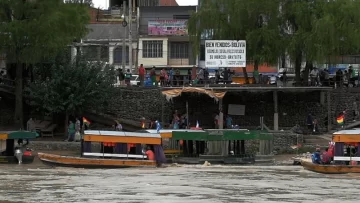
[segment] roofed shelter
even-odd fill
[[[272,121],[273,127],[272,125],[271,130],[278,131],[279,129],[279,111],[278,100],[279,102],[278,93],[294,93],[296,94],[300,93],[306,96],[309,92],[319,93],[320,97],[318,95],[316,98],[320,98],[320,102],[318,101],[322,105],[326,106],[327,113],[327,117],[331,118],[330,96],[332,88],[330,87],[287,87],[265,86],[233,86],[229,85],[228,87],[208,87],[204,88],[186,87],[181,88],[165,87],[162,88],[162,94],[166,96],[168,100],[179,96],[183,93],[197,93],[209,95],[212,98],[219,103],[219,129],[223,128],[224,117],[223,114],[223,101],[225,97],[227,98],[240,93],[244,92],[250,92],[257,93],[261,92],[266,93],[272,93],[272,98],[267,98],[269,101],[272,100],[273,106],[273,119],[267,119]],[[327,119],[327,129],[330,130],[331,128],[331,119]],[[232,97],[230,103],[238,99]],[[305,117],[303,122],[298,124],[303,125],[305,122]],[[308,100],[312,98],[309,93]],[[293,103],[298,102],[296,101],[292,101]],[[326,100],[327,104],[324,104]],[[289,105],[293,105],[291,102]],[[296,106],[294,103],[294,109]],[[280,95],[284,96],[283,94]]]

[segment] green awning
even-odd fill
[[[208,139],[208,133],[206,132],[200,131],[202,132],[189,132],[177,131],[173,131],[172,134],[172,139],[177,140],[192,140],[203,141],[207,141]]]
[[[36,134],[35,132],[23,131],[15,131],[8,133],[8,139],[34,139],[36,138]]]
[[[259,131],[255,130],[251,131],[245,130],[238,130],[240,131],[234,130],[204,130],[207,132],[173,132],[173,134],[172,138],[176,140],[184,140],[205,141],[223,141],[244,140],[272,140],[273,138],[272,134],[270,134],[266,131]]]

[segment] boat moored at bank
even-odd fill
[[[137,167],[154,167],[159,166],[165,162],[165,156],[161,144],[161,139],[160,134],[143,133],[135,132],[103,131],[89,130],[85,132],[83,137],[80,156],[66,156],[43,153],[38,153],[40,160],[47,164],[58,166],[72,167],[89,168],[114,168]],[[92,143],[99,143],[100,148],[95,148]]]

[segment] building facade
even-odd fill
[[[139,31],[138,29],[139,37],[138,64],[142,64],[146,67],[153,67],[151,66],[162,67],[186,68],[196,65],[196,57],[193,56],[192,52],[192,48],[189,42],[189,39],[187,27],[187,22],[190,17],[191,13],[196,11],[196,6],[160,6],[158,7],[140,7],[139,10]]]

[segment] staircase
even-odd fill
[[[312,135],[304,136],[304,146],[312,146],[327,147],[332,139],[332,135],[330,134],[328,135]]]
[[[0,92],[8,93],[10,94],[14,94],[15,92],[15,82],[16,81],[12,80],[2,77],[0,77]]]

